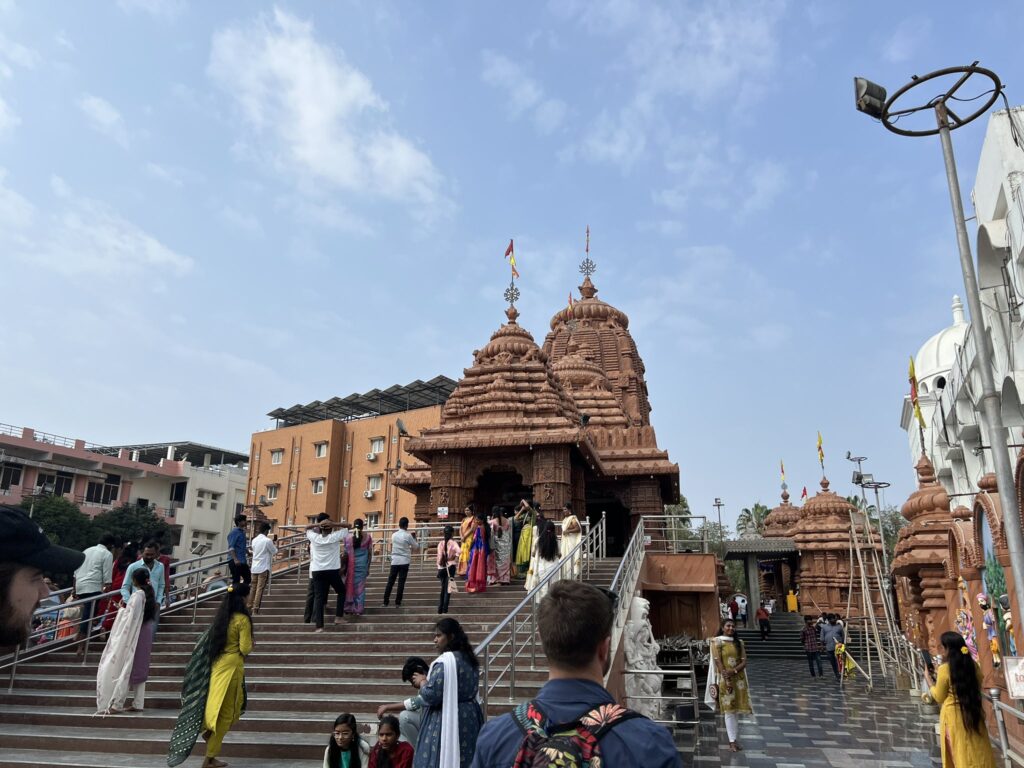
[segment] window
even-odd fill
[[[74,475],[68,472],[58,471],[53,493],[59,496],[63,496],[72,492],[73,488]]]
[[[170,490],[170,502],[175,503],[184,504],[186,498],[187,486],[187,481],[180,481],[172,484]]]
[[[236,502],[235,505],[235,513],[234,511],[235,517],[239,515],[244,514],[244,504],[241,502]]]
[[[312,491],[314,495],[318,495],[324,493],[324,479],[322,478],[311,480],[312,484]]]
[[[371,512],[366,515],[367,527],[371,529],[379,527],[380,521],[380,512]]]
[[[268,501],[272,501],[277,499],[280,485],[275,484],[266,486],[267,491],[266,496]]]
[[[86,502],[92,504],[110,504],[118,499],[121,477],[114,474],[109,474],[104,482],[94,481],[90,481],[87,486],[86,497]]]
[[[327,456],[328,442],[319,442],[314,444],[315,456],[317,458],[323,458]]]
[[[57,478],[55,474],[41,471],[37,473],[37,476],[35,486],[37,493],[48,488],[53,489],[56,487],[56,482]]]
[[[283,460],[284,450],[282,449],[271,450],[271,458],[272,464],[277,465],[282,464]]]
[[[4,464],[0,466],[0,489],[6,490],[13,486],[21,486],[22,466],[14,464]]]
[[[384,451],[385,437],[375,437],[370,439],[370,452],[377,454],[383,453]]]
[[[368,477],[368,482],[367,489],[373,491],[380,491],[382,486],[382,475],[372,475]]]

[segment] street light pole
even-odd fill
[[[1000,409],[1000,396],[996,388],[992,366],[994,357],[989,336],[986,332],[977,277],[967,230],[951,137],[951,129],[962,127],[986,113],[1002,94],[1003,84],[993,71],[980,67],[976,60],[972,65],[947,68],[914,78],[886,100],[884,89],[863,79],[855,79],[857,109],[881,120],[888,130],[901,135],[918,137],[938,134],[940,138],[965,290],[971,317],[971,333],[975,334],[978,368],[982,386],[982,417],[989,434],[1004,528],[1014,583],[1024,583],[1024,538],[1014,480],[1008,454],[1008,432],[1003,422]],[[949,90],[916,107],[893,110],[894,103],[912,89],[937,78],[951,75],[961,75]],[[975,111],[962,118],[949,107],[950,98],[969,104],[974,100],[953,96],[971,76],[976,74],[989,79],[993,87],[977,96],[982,102]],[[914,130],[895,125],[899,119],[928,109],[934,110],[936,127]],[[1024,619],[1024,589],[1015,590],[1018,623]]]
[[[721,507],[725,505],[720,498],[716,497],[714,501],[713,506],[716,508],[719,528],[718,532],[720,537],[722,537]]]

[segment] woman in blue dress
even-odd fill
[[[468,639],[459,622],[451,618],[442,618],[435,626],[433,642],[440,655],[432,664],[426,677],[419,673],[419,694],[424,704],[424,712],[414,756],[414,768],[468,768],[474,756],[478,734],[485,720],[478,700],[479,664]]]
[[[353,531],[346,536],[344,542],[346,561],[346,569],[344,613],[348,614],[363,615],[365,607],[365,587],[372,557],[373,540],[371,535],[363,532],[364,522],[361,518],[353,522]]]

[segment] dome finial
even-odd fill
[[[954,294],[952,304],[953,321],[954,325],[961,325],[965,324],[965,315],[963,305],[959,296]]]

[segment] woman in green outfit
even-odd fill
[[[738,740],[738,714],[752,714],[746,670],[747,659],[742,640],[735,635],[735,626],[732,620],[726,620],[722,625],[718,636],[711,641],[711,652],[715,681],[709,680],[709,695],[714,699],[718,711],[724,715],[730,750],[734,752],[741,750]]]

